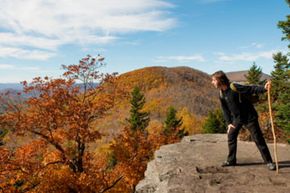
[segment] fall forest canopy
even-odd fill
[[[0,115],[1,139],[3,143],[0,149],[0,190],[7,192],[117,192],[130,192],[134,190],[136,185],[143,177],[147,162],[152,158],[154,150],[164,144],[179,141],[179,126],[175,127],[170,134],[164,135],[162,131],[150,133],[147,129],[149,118],[144,118],[150,114],[144,111],[145,98],[138,88],[130,94],[131,90],[118,86],[116,74],[103,74],[98,71],[104,62],[88,55],[76,64],[67,66],[63,65],[64,73],[62,78],[55,79],[47,77],[35,77],[31,83],[23,82],[23,93],[19,93],[12,97],[8,92],[1,96],[2,111]],[[102,148],[97,148],[103,137],[96,124],[107,115],[118,102],[120,98],[131,98],[131,114],[126,124],[116,138]],[[22,99],[21,94],[27,96]]]

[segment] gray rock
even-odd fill
[[[140,181],[136,188],[136,193],[214,193],[219,192],[226,193],[230,193],[234,192],[239,193],[282,193],[290,192],[290,145],[278,144],[279,174],[274,171],[269,171],[264,163],[258,150],[253,142],[248,142],[238,141],[238,165],[234,167],[220,167],[221,163],[225,160],[228,152],[227,145],[227,136],[224,134],[200,134],[186,137],[179,143],[162,146],[155,154],[154,159],[148,164],[144,179]],[[274,160],[273,148],[273,144],[268,144],[270,150]]]

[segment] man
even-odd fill
[[[229,151],[227,159],[222,165],[223,167],[232,166],[236,166],[237,140],[238,134],[243,125],[249,129],[252,138],[258,148],[265,163],[266,163],[269,170],[276,170],[275,165],[272,161],[271,155],[268,148],[260,128],[258,121],[258,115],[253,105],[244,95],[257,94],[264,93],[270,86],[270,81],[267,82],[264,87],[260,86],[249,86],[234,84],[235,90],[231,89],[229,80],[226,75],[223,71],[216,71],[212,76],[212,83],[216,88],[220,89],[220,100],[224,116],[227,123],[228,145]]]

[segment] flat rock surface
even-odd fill
[[[201,134],[186,137],[179,143],[162,146],[159,150],[155,152],[155,158],[148,164],[144,179],[138,183],[136,190],[137,193],[215,193],[219,192],[224,193],[290,193],[290,146],[285,144],[277,144],[277,152],[279,163],[279,172],[277,175],[276,171],[268,171],[254,142],[238,141],[237,166],[231,167],[220,167],[221,163],[226,159],[228,150],[227,145],[227,136],[224,134]],[[268,144],[274,161],[273,144]]]

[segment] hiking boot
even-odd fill
[[[276,169],[276,165],[273,163],[268,163],[267,166],[269,170],[275,170]]]
[[[221,166],[223,167],[236,166],[236,162],[232,162],[226,161],[224,162],[223,162]]]

